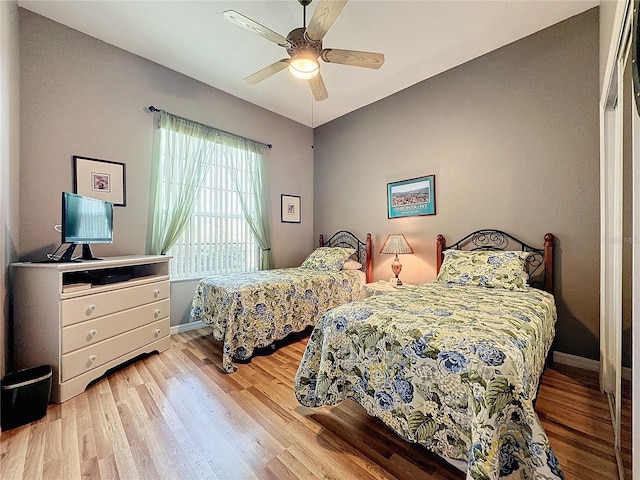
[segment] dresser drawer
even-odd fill
[[[135,349],[169,335],[170,324],[169,317],[124,333],[87,347],[62,355],[61,368],[61,376],[63,382],[117,358]]]
[[[62,355],[77,349],[92,345],[124,332],[137,328],[169,316],[170,312],[170,302],[168,298],[159,302],[156,302],[113,314],[67,326],[62,329]]]
[[[116,289],[112,291],[78,297],[61,301],[61,310],[62,326],[69,325],[110,314],[164,299],[169,298],[169,281],[153,283],[126,288]]]

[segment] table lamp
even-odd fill
[[[398,258],[398,254],[412,254],[414,253],[403,234],[389,234],[380,251],[381,254],[395,254],[395,258],[391,266],[392,270],[395,275],[397,285],[402,285],[399,275],[402,269],[402,265]]]

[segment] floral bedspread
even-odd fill
[[[255,348],[265,347],[293,332],[298,332],[316,323],[327,310],[358,298],[360,294],[360,275],[358,271],[322,271],[299,267],[213,276],[202,279],[197,287],[193,298],[190,321],[202,321],[213,326],[213,335],[216,340],[223,341],[223,370],[228,373],[235,371],[231,358],[243,360],[250,358]]]
[[[515,478],[538,479],[565,478],[533,407],[539,381],[554,335],[556,316],[555,302],[551,294],[531,288],[521,291],[433,283],[404,289],[396,294],[376,296],[337,307],[326,314],[313,330],[295,378],[294,389],[300,404],[311,407],[336,404],[346,398],[352,398],[364,407],[368,414],[379,418],[402,438],[422,445],[443,456],[467,462],[467,479]]]

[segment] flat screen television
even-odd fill
[[[72,261],[76,244],[83,244],[82,260],[99,260],[93,255],[90,244],[113,243],[113,203],[68,192],[62,192],[62,242],[71,244],[63,254],[59,261]]]

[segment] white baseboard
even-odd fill
[[[553,351],[553,362],[575,367],[591,371],[599,371],[600,367],[599,368],[600,362],[599,361],[557,351]]]
[[[553,361],[560,364],[571,366],[591,371],[600,371],[600,362],[596,360],[586,358],[574,355],[556,351],[553,352]],[[631,380],[632,376],[632,369],[627,367],[622,367],[622,378],[626,380]]]
[[[206,327],[207,326],[204,322],[200,321],[186,324],[182,324],[175,326],[170,326],[170,334],[174,334],[181,333],[197,329]]]

